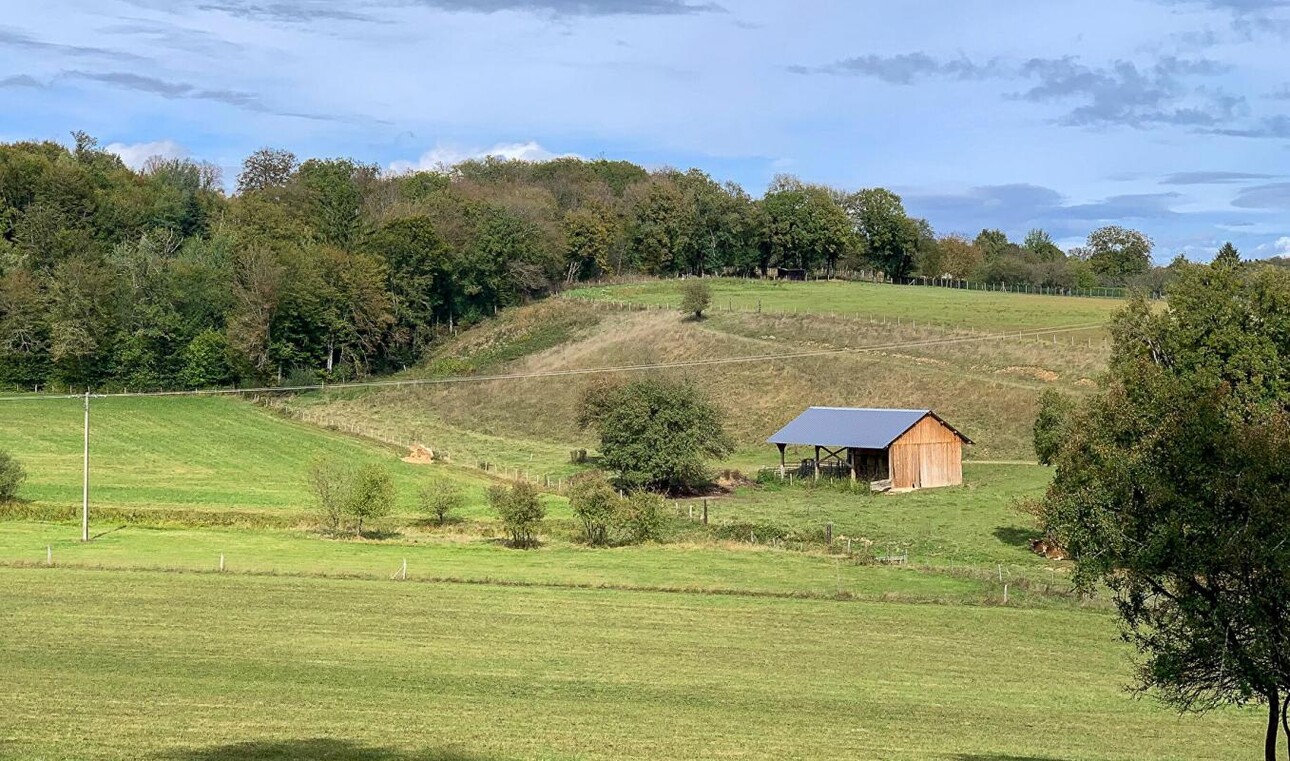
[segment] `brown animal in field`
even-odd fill
[[[1031,544],[1032,551],[1046,558],[1056,560],[1063,560],[1067,559],[1067,554],[1064,548],[1063,548],[1054,541],[1046,537],[1033,540]]]

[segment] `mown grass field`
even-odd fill
[[[1103,323],[1125,302],[1119,299],[1071,297],[835,281],[798,282],[713,278],[707,280],[713,292],[713,309],[756,310],[805,314],[830,314],[876,319],[912,321],[989,331],[1017,330]],[[621,301],[675,307],[679,305],[681,280],[659,281],[577,289],[567,293],[569,297]]]
[[[0,565],[45,566],[49,551],[56,567],[173,570],[201,572],[216,571],[223,555],[226,572],[389,579],[407,562],[407,579],[570,587],[602,587],[647,590],[673,590],[828,598],[890,599],[997,604],[1002,601],[1002,585],[994,577],[994,566],[975,574],[925,572],[920,569],[856,564],[851,558],[734,543],[702,544],[688,543],[593,549],[561,542],[532,551],[513,550],[496,541],[442,541],[434,537],[402,537],[396,540],[362,542],[327,539],[299,531],[195,528],[149,528],[114,525],[101,526],[89,544],[79,542],[79,525],[30,522],[0,523]],[[1073,606],[1074,602],[1065,596],[1064,574],[1052,580],[1023,566],[1008,566],[1006,580],[1011,581],[1009,605]]]
[[[0,609],[6,613],[0,660],[5,666],[5,689],[0,691],[0,754],[7,758],[82,761],[90,759],[412,761],[497,761],[503,759],[944,759],[948,761],[1230,759],[1259,738],[1259,716],[1238,710],[1185,718],[1123,692],[1127,659],[1109,616],[1100,613],[631,592],[61,569],[2,569],[0,573]]]

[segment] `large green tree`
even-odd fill
[[[1126,278],[1144,273],[1150,268],[1153,243],[1149,237],[1138,231],[1115,225],[1095,229],[1088,237],[1085,248],[1086,257],[1093,272],[1111,282],[1123,282]]]
[[[593,428],[599,435],[603,463],[617,474],[620,482],[626,487],[676,491],[692,490],[708,482],[708,461],[730,453],[733,443],[723,426],[721,410],[693,384],[656,378],[648,378],[624,384],[602,383],[589,387],[582,400],[579,421],[582,426]]]
[[[893,278],[902,278],[911,273],[916,263],[920,243],[926,232],[919,222],[907,216],[900,196],[884,188],[870,188],[853,193],[845,200],[846,208],[860,242],[862,255],[869,264]]]
[[[838,263],[852,249],[855,240],[850,228],[850,221],[829,190],[823,186],[804,184],[794,177],[777,177],[761,204],[765,234],[772,262],[779,267],[812,271],[822,269],[831,275]]]
[[[1166,305],[1158,308],[1142,300],[1133,303],[1113,322],[1114,352],[1103,388],[1059,421],[1047,420],[1044,430],[1060,435],[1060,445],[1047,438],[1056,475],[1039,511],[1046,530],[1064,545],[1075,562],[1075,584],[1087,592],[1104,583],[1113,593],[1126,637],[1139,651],[1137,683],[1182,710],[1201,711],[1227,704],[1264,703],[1267,716],[1264,756],[1270,761],[1277,757],[1278,729],[1290,705],[1290,549],[1290,274],[1266,268],[1250,272],[1227,256],[1212,266],[1181,264]]]

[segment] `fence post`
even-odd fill
[[[708,500],[704,498],[703,506],[703,510],[702,519],[704,526],[708,525],[709,521],[708,514]]]

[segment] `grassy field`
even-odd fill
[[[407,579],[575,587],[602,587],[647,590],[677,590],[745,594],[999,604],[1003,586],[994,576],[994,565],[975,574],[928,572],[920,568],[859,565],[847,558],[733,543],[646,545],[597,550],[559,542],[534,551],[512,550],[495,541],[448,541],[411,535],[383,541],[337,541],[298,531],[229,529],[157,529],[123,526],[103,526],[89,544],[79,542],[79,525],[29,522],[0,523],[0,565],[45,565],[49,550],[57,567],[215,571],[223,555],[227,572],[389,579],[407,561]],[[1010,605],[1072,606],[1076,603],[1065,597],[1064,574],[1051,579],[1029,567],[1018,565],[1006,567]]]
[[[1124,300],[975,291],[915,286],[898,286],[856,282],[820,281],[808,283],[714,278],[708,280],[713,292],[713,311],[724,309],[771,312],[831,314],[871,319],[912,321],[989,331],[1019,330],[1106,322],[1114,311],[1123,306]],[[679,305],[681,280],[662,281],[578,289],[568,292],[569,297],[619,301],[675,307]]]
[[[9,402],[0,407],[0,440],[31,473],[18,504],[0,508],[0,665],[0,758],[345,761],[465,761],[668,758],[783,759],[849,758],[1039,761],[1229,758],[1259,738],[1260,716],[1235,710],[1184,719],[1121,690],[1132,672],[1105,602],[1071,598],[1064,566],[1029,553],[1030,525],[1011,506],[1016,498],[1042,493],[1050,471],[1032,464],[968,463],[963,487],[885,496],[825,486],[742,485],[709,501],[709,527],[690,518],[703,500],[673,502],[667,543],[593,550],[579,545],[567,501],[550,494],[540,549],[506,549],[482,492],[503,473],[566,478],[586,466],[570,464],[569,451],[595,443],[573,424],[585,377],[536,377],[375,391],[335,391],[255,404],[225,397],[94,400],[94,541],[79,543],[81,410],[79,400]],[[721,281],[717,292],[732,308],[695,323],[668,309],[617,308],[609,299],[671,299],[671,283],[595,292],[601,303],[562,298],[511,310],[448,341],[404,378],[512,374],[843,348],[843,354],[666,371],[702,385],[725,410],[740,449],[721,466],[750,472],[779,458],[762,439],[807,404],[934,407],[979,442],[969,453],[978,460],[1027,460],[1035,399],[1045,387],[1084,394],[1106,363],[1101,330],[1040,338],[986,336],[990,331],[1102,321],[1117,302],[825,283],[783,285]],[[319,456],[342,464],[386,464],[399,488],[398,512],[361,541],[313,531],[306,469]],[[441,528],[412,515],[417,488],[434,476],[457,481],[469,498],[457,521]],[[411,465],[398,459],[416,442],[450,457],[452,465]],[[872,555],[909,552],[909,566],[873,565]],[[779,313],[738,312],[737,298],[758,299]],[[407,581],[391,579],[407,561]]]
[[[1127,659],[1108,616],[1092,612],[800,600],[655,593],[59,569],[0,569],[0,609],[6,613],[0,660],[5,666],[5,689],[0,692],[0,756],[48,761],[131,758],[172,760],[493,761],[504,759],[944,759],[948,761],[1231,759],[1258,742],[1261,721],[1253,712],[1227,711],[1188,719],[1123,692]]]
[[[314,457],[354,465],[378,462],[389,467],[399,488],[399,509],[413,511],[417,487],[434,475],[460,482],[470,495],[473,515],[482,510],[485,479],[473,471],[400,462],[403,451],[295,422],[244,401],[228,398],[173,398],[105,399],[92,401],[92,493],[95,504],[115,507],[304,512],[312,510],[305,476]],[[19,495],[29,500],[60,505],[81,504],[83,412],[80,400],[35,400],[4,403],[0,408],[0,442],[21,460],[30,475]]]
[[[780,526],[807,527],[821,532],[826,523],[834,524],[834,536],[869,542],[879,555],[906,552],[919,563],[991,566],[998,563],[1037,567],[1051,565],[1029,550],[1029,541],[1037,536],[1029,520],[1013,508],[1018,498],[1041,495],[1051,477],[1050,469],[1034,465],[967,465],[965,469],[965,483],[961,486],[899,494],[855,493],[835,488],[785,487],[772,486],[743,488],[733,499],[721,501],[714,512],[722,521]]]

